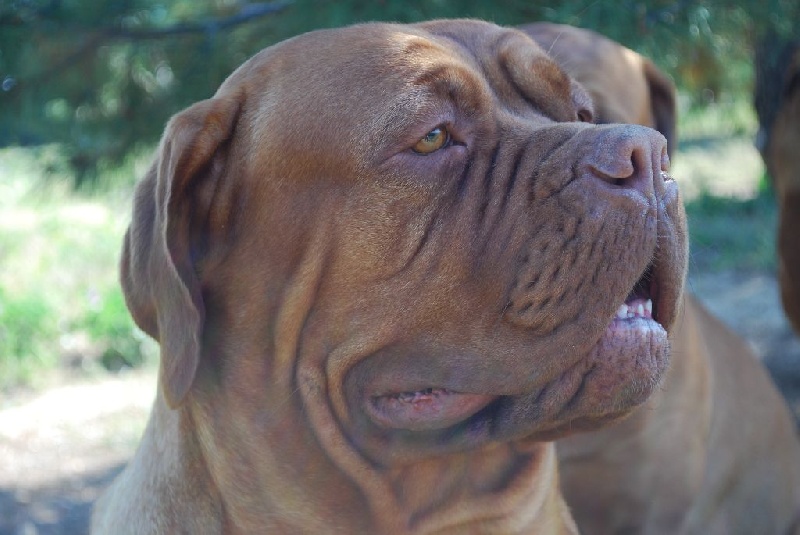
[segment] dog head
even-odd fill
[[[326,471],[319,454],[362,483],[376,466],[387,469],[450,453],[479,450],[500,443],[532,443],[595,427],[625,414],[644,401],[657,384],[668,363],[668,333],[675,321],[686,265],[686,226],[676,184],[667,174],[667,145],[661,134],[641,126],[592,124],[593,108],[587,93],[523,33],[475,21],[440,21],[411,26],[373,24],[307,34],[266,49],[237,70],[213,97],[175,116],[166,129],[156,163],[139,188],[121,264],[126,299],[137,323],[162,344],[161,387],[169,406],[199,411],[216,424],[202,431],[203,441],[228,452],[219,470],[250,470],[280,450],[284,467],[310,465],[318,475]],[[313,487],[314,476],[298,468],[291,473]]]

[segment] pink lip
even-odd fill
[[[460,393],[441,388],[430,388],[424,390],[372,397],[367,405],[368,412],[375,422],[385,428],[417,431],[441,429],[454,425],[470,417],[485,407],[497,397],[492,395]]]

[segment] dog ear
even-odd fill
[[[642,66],[644,75],[648,85],[650,95],[651,109],[655,123],[655,128],[668,140],[668,153],[671,159],[676,148],[677,138],[676,115],[676,92],[675,87],[671,80],[648,59],[644,59]]]
[[[221,179],[210,171],[224,166],[213,165],[214,158],[224,158],[220,149],[232,136],[240,105],[237,98],[214,98],[195,104],[171,119],[162,138],[157,158],[136,191],[131,223],[125,236],[121,261],[121,281],[127,304],[137,325],[161,344],[160,380],[167,402],[173,409],[181,404],[192,385],[199,362],[205,315],[202,294],[193,259],[192,224],[198,217],[198,208],[192,201],[194,192],[207,181]]]

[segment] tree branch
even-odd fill
[[[261,17],[279,12],[291,4],[291,0],[277,0],[272,2],[246,4],[237,14],[221,19],[209,19],[195,23],[179,24],[169,27],[154,29],[137,29],[111,28],[104,31],[105,36],[112,39],[144,40],[198,33],[209,33],[230,28],[253,20]]]
[[[100,29],[89,35],[83,43],[45,71],[25,81],[18,80],[12,97],[19,97],[23,85],[46,83],[55,76],[91,55],[109,40],[129,40],[133,41],[157,39],[201,33],[210,33],[231,28],[283,10],[291,4],[292,0],[275,0],[277,1],[247,4],[242,7],[237,14],[221,19],[208,19],[199,22],[180,24],[168,27],[155,29],[127,29],[119,27],[112,27]]]

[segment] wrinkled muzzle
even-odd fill
[[[438,452],[467,447],[490,440],[551,439],[580,428],[591,428],[624,414],[643,402],[657,385],[668,363],[668,331],[675,319],[686,269],[686,238],[684,217],[676,184],[666,173],[669,165],[664,137],[649,128],[628,125],[594,126],[560,124],[537,130],[522,144],[517,135],[500,142],[485,159],[490,165],[474,165],[466,185],[459,223],[470,222],[473,240],[456,248],[481,252],[472,258],[475,276],[453,300],[462,304],[457,314],[464,329],[455,334],[426,332],[411,343],[397,343],[364,359],[350,370],[346,383],[350,410],[358,414],[356,440],[375,458],[400,458],[418,451]],[[486,310],[486,296],[494,294],[496,301]]]

